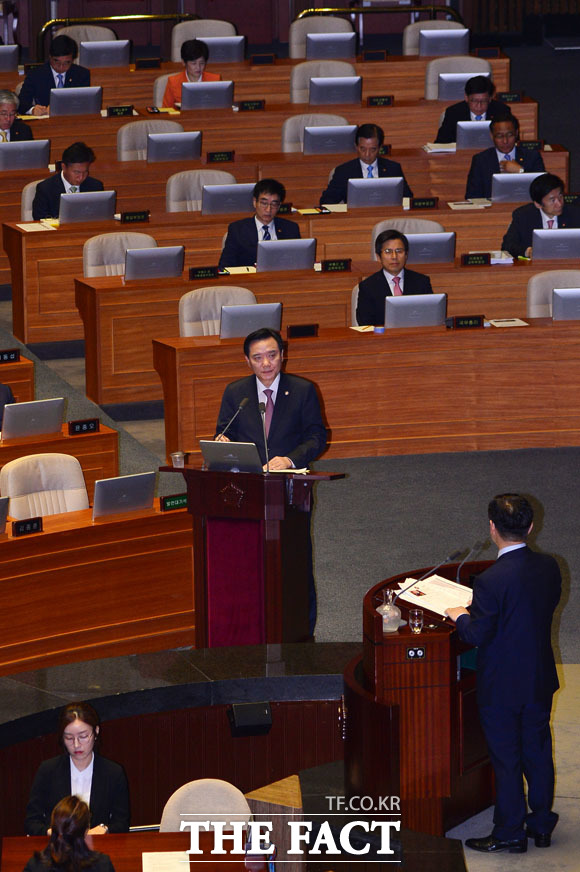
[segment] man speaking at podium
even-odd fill
[[[488,506],[490,537],[499,550],[497,561],[475,579],[472,604],[469,611],[460,607],[446,610],[462,640],[478,647],[477,676],[478,709],[496,779],[496,800],[493,832],[487,837],[466,839],[466,846],[487,853],[507,850],[513,853],[526,852],[528,838],[534,838],[536,847],[549,847],[558,815],[552,811],[554,784],[550,716],[553,694],[559,686],[551,643],[551,622],[561,591],[560,571],[553,557],[532,551],[525,542],[533,524],[533,509],[526,498],[514,493],[495,496]],[[526,813],[523,779],[527,781],[530,813]]]

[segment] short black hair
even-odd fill
[[[379,126],[372,123],[366,123],[358,126],[355,135],[355,143],[358,144],[360,138],[370,139],[377,137],[379,148],[383,145],[384,139],[384,130]]]
[[[265,327],[256,330],[251,333],[245,338],[243,346],[245,357],[249,358],[251,345],[255,342],[262,341],[271,338],[275,339],[275,340],[281,353],[284,347],[284,343],[281,335],[278,331]]]
[[[253,198],[257,200],[263,194],[270,194],[278,196],[281,203],[284,201],[286,194],[286,190],[283,184],[274,179],[266,178],[257,182],[252,192]]]
[[[564,193],[564,183],[562,179],[554,174],[550,173],[545,173],[536,177],[530,184],[530,198],[540,206],[544,197],[548,195],[553,189],[560,188]]]
[[[66,165],[77,163],[93,163],[95,160],[95,155],[92,149],[83,142],[75,142],[66,148],[62,155],[62,163]]]
[[[49,48],[49,56],[52,57],[72,56],[74,58],[77,56],[78,48],[76,41],[66,34],[58,35],[51,41]]]
[[[496,124],[503,122],[509,122],[513,124],[516,135],[519,134],[519,120],[510,112],[509,108],[506,107],[505,111],[501,111],[492,118],[490,125],[490,129],[493,135]]]
[[[488,504],[488,517],[493,523],[502,538],[511,541],[525,541],[534,516],[533,509],[526,497],[512,493],[496,495]]]
[[[409,243],[407,237],[398,230],[392,228],[383,231],[378,235],[375,241],[375,253],[380,257],[381,252],[385,243],[392,239],[398,239],[402,241],[405,249],[406,254],[408,254],[409,248]]]
[[[465,94],[468,96],[479,93],[486,93],[491,97],[495,91],[495,87],[492,81],[488,76],[478,75],[468,79],[465,85]]]
[[[181,46],[181,58],[184,63],[202,58],[207,62],[209,57],[209,49],[206,43],[198,39],[191,39],[183,42]]]

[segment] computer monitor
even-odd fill
[[[220,338],[229,338],[244,337],[256,330],[265,327],[278,331],[280,330],[282,311],[282,303],[266,303],[262,304],[227,305],[221,307]]]
[[[184,131],[186,132],[158,133],[149,133],[147,137],[147,162],[198,160],[201,155],[202,131]]]
[[[87,87],[53,88],[50,92],[50,116],[100,114],[102,103],[102,86],[89,86]]]
[[[341,125],[335,126],[304,127],[303,154],[349,153],[355,151],[355,143],[356,125]]]
[[[194,83],[186,82],[182,84],[181,105],[181,110],[215,109],[222,108],[231,109],[234,98],[234,81],[216,81],[214,82],[200,82]]]
[[[120,40],[86,41],[80,42],[79,60],[79,64],[85,67],[94,68],[117,67],[128,66],[130,62],[131,43],[127,38]]]
[[[333,33],[310,33],[306,35],[306,57],[309,60],[322,59],[335,59],[352,58],[356,57],[356,34],[353,32],[335,32]]]
[[[153,507],[156,473],[152,471],[95,481],[93,509],[93,520],[97,518],[112,515],[147,510]]]
[[[467,81],[474,76],[483,75],[489,78],[490,73],[482,73],[479,71],[470,71],[472,72],[450,73],[440,73],[438,79],[438,100],[452,100],[454,101],[463,99],[465,94],[465,86]]]
[[[555,288],[552,292],[552,316],[553,320],[580,320],[580,288],[573,288],[559,289]]]
[[[394,177],[390,178],[366,179],[349,179],[347,189],[347,202],[348,208],[354,208],[397,205],[401,205],[403,196],[404,186],[403,177]]]
[[[362,76],[345,76],[343,77],[314,77],[310,78],[309,97],[309,104],[316,105],[345,104],[349,103],[356,104],[361,102],[362,90]]]
[[[542,173],[527,172],[529,173],[495,173],[492,177],[492,182],[491,199],[495,202],[530,202],[530,185],[533,180]]]
[[[456,150],[467,149],[484,149],[489,148],[492,142],[490,135],[490,120],[484,120],[480,121],[458,121],[456,131]]]
[[[62,422],[65,398],[51,398],[47,399],[5,405],[1,433],[2,441],[12,439],[19,439],[28,437],[60,434],[62,430]]]
[[[202,215],[244,212],[247,213],[253,211],[253,197],[254,183],[243,183],[239,184],[215,185],[204,185],[202,189]]]
[[[558,229],[534,230],[532,236],[532,252],[533,260],[540,259],[580,259],[580,229],[568,228]]]
[[[17,70],[19,58],[19,45],[0,45],[0,72],[12,72]]]
[[[316,255],[316,238],[311,238],[299,239],[263,241],[258,242],[256,268],[258,272],[263,271],[313,269]]]
[[[453,262],[455,257],[456,232],[434,232],[432,233],[418,233],[406,234],[409,244],[408,263],[413,264]]]
[[[419,43],[419,56],[435,56],[465,55],[469,54],[469,31],[467,28],[441,29],[432,29],[420,30]]]
[[[434,294],[399,296],[386,296],[385,301],[385,328],[392,328],[436,326],[445,324],[447,308],[447,294]]]
[[[50,139],[7,142],[0,143],[0,171],[5,171],[25,169],[47,168],[50,158]]]
[[[127,249],[125,257],[125,281],[175,277],[179,277],[183,274],[184,262],[184,246],[164,246],[151,248]]]
[[[209,57],[212,64],[217,63],[226,63],[243,62],[245,54],[245,36],[237,36],[232,36],[198,37],[198,39],[207,44],[209,51]]]
[[[80,192],[72,194],[61,194],[60,201],[59,220],[60,224],[91,221],[100,221],[113,220],[116,207],[116,191],[96,191],[94,192]]]

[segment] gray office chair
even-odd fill
[[[57,453],[46,453],[21,457],[5,464],[0,472],[0,496],[10,497],[9,510],[10,516],[19,520],[87,509],[89,504],[82,468],[77,458],[69,455]]]
[[[85,277],[124,275],[126,249],[145,248],[157,247],[157,242],[151,235],[138,232],[112,232],[98,235],[90,238],[83,245],[83,273]]]
[[[236,184],[236,177],[229,172],[217,170],[191,170],[173,174],[166,182],[166,212],[192,212],[201,210],[202,190],[204,185],[215,185]]]
[[[282,129],[282,137],[281,148],[282,152],[300,152],[303,150],[304,128],[310,126],[348,125],[348,121],[342,116],[333,114],[321,113],[306,113],[289,117],[283,122]]]
[[[182,820],[191,821],[210,820],[214,817],[225,818],[229,821],[242,821],[246,824],[252,819],[252,813],[247,801],[242,792],[233,785],[220,779],[206,778],[186,783],[171,795],[164,808],[159,828],[159,832],[179,832]]]
[[[175,133],[184,131],[183,126],[178,122],[166,120],[146,120],[130,122],[121,126],[117,133],[117,161],[145,160],[147,153],[147,137],[149,133]]]
[[[527,287],[527,317],[552,317],[552,292],[554,288],[575,288],[580,287],[580,270],[549,270],[534,274],[529,280]]]
[[[240,286],[222,285],[195,289],[182,296],[179,303],[179,335],[183,337],[219,334],[220,329],[221,307],[225,305],[240,305],[256,303],[256,296],[249,290]]]
[[[306,57],[306,38],[308,33],[320,33],[353,32],[352,24],[346,19],[335,16],[320,15],[318,16],[312,16],[294,21],[290,24],[289,33],[289,57],[293,59]]]
[[[290,103],[309,103],[310,78],[315,77],[341,77],[357,75],[355,67],[347,61],[335,60],[312,60],[298,64],[291,70],[290,81]]]

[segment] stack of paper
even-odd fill
[[[410,587],[406,593],[402,594],[400,598],[416,607],[427,609],[445,617],[446,609],[453,607],[462,607],[466,608],[470,605],[472,597],[471,589],[437,575],[432,575]],[[406,578],[404,582],[399,585],[399,590],[403,590],[414,582],[412,578]]]

